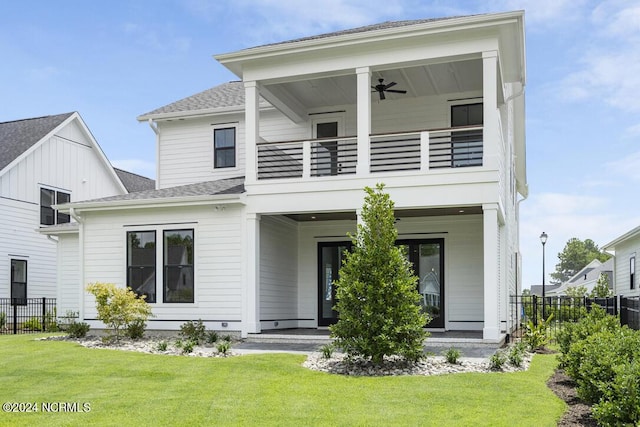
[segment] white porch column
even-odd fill
[[[362,176],[369,174],[370,166],[370,144],[371,122],[371,73],[369,67],[356,68],[357,78],[357,158],[356,175]]]
[[[499,225],[498,212],[499,207],[497,203],[483,205],[483,245],[484,267],[484,276],[483,281],[484,285],[484,318],[483,339],[488,340],[498,340],[500,337],[499,302],[499,273],[498,269],[499,263],[499,253],[498,230]]]
[[[259,140],[259,95],[256,81],[244,81],[245,93],[245,160],[246,164],[245,173],[245,183],[250,184],[255,183],[257,179],[257,144]]]
[[[499,140],[498,117],[499,113],[497,108],[498,86],[498,57],[496,51],[487,51],[483,53],[483,159],[483,166],[489,167],[493,169],[497,169],[499,164],[497,157],[499,152],[498,145],[503,143]]]
[[[248,333],[258,333],[261,331],[260,322],[260,267],[260,214],[248,213],[246,217],[246,246],[247,248],[245,264],[246,273],[245,288],[245,303],[243,306],[243,319],[242,336],[246,337]]]

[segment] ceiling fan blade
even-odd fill
[[[392,90],[386,90],[387,92],[396,93],[406,94],[408,92],[405,90],[396,90],[390,89]]]
[[[390,82],[390,83],[384,86],[384,90],[386,90],[396,85],[398,83],[394,82]]]
[[[383,91],[379,91],[380,100],[382,100],[386,99],[385,95]]]

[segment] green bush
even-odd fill
[[[194,348],[197,344],[195,341],[191,340],[187,340],[186,342],[182,343],[182,352],[186,354],[191,353],[193,353],[192,352]]]
[[[322,354],[324,359],[329,359],[333,356],[334,348],[333,344],[328,343],[330,344],[325,344],[320,347],[320,350]]]
[[[4,329],[6,325],[6,313],[2,312],[0,312],[0,330]]]
[[[167,350],[168,346],[168,344],[167,342],[163,340],[157,344],[157,351],[163,352]]]
[[[57,321],[57,310],[54,306],[53,310],[47,311],[45,315],[45,330],[48,332],[54,332],[59,331],[59,327]]]
[[[564,370],[576,381],[578,396],[590,404],[596,403],[611,393],[617,371],[622,369],[632,361],[640,358],[640,332],[631,330],[625,326],[612,331],[601,331],[571,345],[568,355],[569,362]]]
[[[600,400],[592,408],[592,413],[595,420],[601,425],[609,426],[628,425],[638,425],[640,422],[640,361],[637,358],[629,363],[615,366],[613,379],[603,394]]]
[[[217,347],[218,353],[226,356],[231,347],[231,345],[230,341],[223,340],[222,342],[218,343]]]
[[[141,339],[143,336],[146,329],[146,322],[142,319],[136,319],[127,325],[127,328],[125,333],[128,338],[135,339]]]
[[[217,332],[215,331],[209,331],[206,335],[206,342],[209,344],[213,344],[217,342],[219,338],[219,336]]]
[[[502,370],[507,359],[505,354],[501,351],[498,351],[492,355],[489,359],[489,367],[491,370],[495,370],[497,371]]]
[[[200,318],[197,322],[191,321],[186,322],[180,326],[180,330],[179,335],[198,344],[204,342],[206,333],[204,324]]]
[[[31,318],[24,322],[23,321],[22,327],[23,329],[33,331],[41,331],[42,329],[42,325],[39,318],[35,317],[31,317]]]
[[[68,324],[66,328],[68,335],[72,338],[84,338],[87,334],[90,328],[89,324],[82,322],[77,322],[73,321]]]
[[[449,349],[445,351],[445,358],[448,363],[453,364],[457,364],[459,361],[460,356],[461,358],[461,354],[460,350],[453,348],[449,348]]]
[[[521,341],[511,347],[507,355],[507,359],[511,365],[517,367],[521,367],[524,360],[525,350],[526,352],[526,345]]]
[[[87,287],[87,291],[95,296],[98,318],[106,325],[112,329],[112,333],[117,343],[121,337],[122,330],[127,328],[131,324],[138,321],[146,322],[149,317],[152,316],[151,307],[145,300],[145,296],[139,296],[129,288],[118,288],[114,284],[106,283],[92,283]]]
[[[593,306],[590,311],[576,323],[565,323],[563,327],[556,336],[556,341],[560,349],[559,362],[561,368],[565,368],[569,364],[577,365],[581,360],[569,360],[569,351],[572,344],[585,339],[590,336],[598,332],[605,331],[614,331],[621,327],[618,318],[607,314],[605,310],[597,306]]]
[[[534,351],[543,348],[549,342],[548,333],[549,326],[553,318],[553,314],[550,314],[546,320],[540,320],[536,326],[532,320],[528,320],[526,324],[523,339],[531,351]]]
[[[339,279],[335,282],[337,302],[335,308],[339,315],[339,321],[330,327],[335,344],[346,352],[349,357],[364,357],[379,365],[386,355],[396,355],[409,360],[417,360],[423,357],[423,344],[428,334],[423,328],[431,320],[428,314],[421,312],[416,284],[418,278],[413,274],[411,265],[402,249],[396,246],[397,231],[395,227],[394,205],[389,196],[383,192],[384,185],[378,184],[375,190],[365,187],[366,195],[361,217],[362,221],[357,226],[357,236],[351,236],[354,246],[353,252],[345,252],[345,259],[339,273]]]

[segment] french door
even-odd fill
[[[349,242],[323,242],[318,244],[318,281],[318,326],[327,326],[336,323],[338,319],[337,313],[333,308],[336,302],[334,281],[338,280],[339,276],[339,272],[344,256],[344,252],[351,249],[352,244]]]
[[[398,245],[404,247],[410,262],[413,264],[414,273],[419,279],[417,285],[417,289],[420,295],[420,304],[423,311],[429,314],[432,318],[431,322],[426,325],[430,328],[444,328],[444,312],[445,308],[444,279],[444,239],[423,239],[419,240],[402,240],[397,242]]]

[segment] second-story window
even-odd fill
[[[630,259],[629,269],[630,275],[630,289],[635,289],[635,253]]]
[[[68,203],[70,202],[70,194],[65,192],[44,188],[40,188],[40,225],[50,225],[61,224],[70,222],[70,215],[57,212],[53,207],[54,205]]]
[[[222,128],[214,129],[214,168],[221,168],[236,167],[236,131],[235,127],[230,127],[228,128]]]

